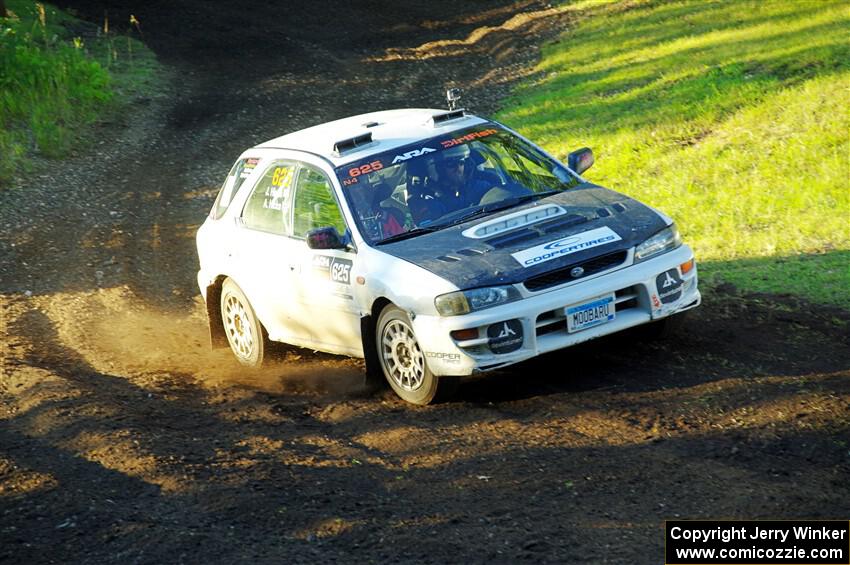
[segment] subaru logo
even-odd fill
[[[581,267],[580,266],[573,268],[570,272],[570,273],[573,278],[577,278],[583,275],[585,270]]]

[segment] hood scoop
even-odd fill
[[[567,214],[569,215],[559,217],[536,225],[535,228],[542,233],[549,233],[578,225],[587,222],[592,219],[580,214]]]
[[[465,237],[473,239],[481,239],[494,236],[506,232],[515,230],[541,222],[566,214],[566,210],[560,206],[552,204],[551,205],[537,206],[480,223],[462,232]]]
[[[517,230],[510,231],[501,235],[491,238],[485,240],[486,243],[496,248],[501,248],[513,246],[524,242],[533,240],[549,233],[559,231],[588,222],[591,218],[578,214],[567,214],[558,216],[551,220],[536,223],[532,227],[528,227]]]
[[[502,248],[512,246],[527,241],[533,240],[541,236],[539,231],[529,228],[522,228],[524,229],[515,230],[496,237],[485,240],[486,243],[496,248]]]

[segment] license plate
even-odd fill
[[[591,301],[566,308],[567,326],[568,332],[572,333],[609,322],[615,318],[614,294],[598,298]]]

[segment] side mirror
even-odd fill
[[[310,230],[307,234],[307,244],[310,249],[341,249],[345,247],[341,237],[335,227],[329,226]]]
[[[582,148],[569,154],[567,161],[568,167],[576,173],[580,174],[590,168],[594,163],[594,157],[591,149],[587,148]]]

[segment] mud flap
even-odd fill
[[[207,287],[206,298],[205,302],[207,314],[211,349],[227,348],[229,346],[221,317],[220,307],[221,295],[221,284],[217,281]]]
[[[360,318],[360,326],[366,370],[364,378],[364,386],[371,391],[375,391],[388,387],[388,383],[384,377],[377,351],[377,346],[375,340],[375,321],[372,316],[368,315]]]

